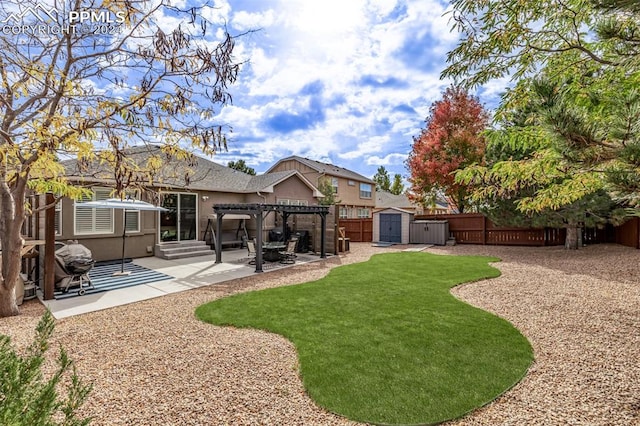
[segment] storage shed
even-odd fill
[[[403,244],[409,244],[409,225],[413,218],[413,213],[409,211],[394,207],[390,207],[373,213],[373,242],[385,242]]]

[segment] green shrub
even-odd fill
[[[50,378],[45,379],[42,370],[49,339],[53,333],[54,320],[48,309],[37,325],[35,338],[23,357],[11,347],[9,336],[0,335],[0,425],[20,425],[37,426],[62,425],[67,426],[88,425],[92,419],[88,418],[83,419],[76,416],[76,412],[86,399],[92,388],[92,384],[84,384],[78,376],[74,365],[62,347],[58,356],[55,370]],[[57,394],[60,387],[66,391],[66,396]]]

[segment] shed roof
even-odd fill
[[[391,210],[396,211],[400,213],[404,213],[413,215],[415,213],[412,211],[410,211],[396,207],[389,207],[381,210],[379,210],[373,213],[374,214],[384,213],[385,212]]]

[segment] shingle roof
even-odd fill
[[[399,207],[408,207],[414,204],[409,200],[407,196],[403,194],[397,195],[381,190],[376,190],[376,200],[375,204],[376,208]]]
[[[297,156],[290,156],[279,161],[267,171],[267,173],[275,167],[281,162],[291,160],[295,160],[315,170],[320,173],[343,178],[355,180],[368,183],[375,183],[373,180],[350,170],[335,165]]]
[[[296,174],[296,171],[292,170],[290,171],[276,172],[265,174],[260,175],[252,176],[249,182],[247,183],[246,190],[250,192],[255,192],[274,185],[291,176]]]
[[[376,201],[375,208],[383,208],[396,207],[400,208],[407,207],[414,207],[415,203],[411,202],[408,197],[404,194],[397,195],[381,190],[376,190]],[[436,203],[437,207],[443,208],[447,207],[446,203],[442,202],[441,200],[437,200]]]
[[[168,162],[166,167],[161,170],[157,186],[165,186],[173,188],[186,188],[184,176],[189,168],[193,172],[188,188],[192,190],[201,190],[221,192],[246,193],[264,190],[298,173],[294,170],[282,172],[277,172],[254,176],[226,167],[202,157],[196,157],[197,163],[190,168],[182,162],[174,161]],[[62,162],[68,177],[92,181],[113,182],[113,173],[106,166],[96,163],[90,164],[88,170],[80,171],[76,160],[67,160]],[[142,164],[153,155],[161,155],[160,148],[156,146],[141,146],[128,149],[128,157],[137,163]],[[312,187],[311,183],[304,181]]]
[[[181,161],[167,160],[167,167],[163,167],[153,181],[158,186],[165,186],[175,188],[187,188],[184,177],[189,170],[193,173],[190,178],[189,189],[230,192],[242,192],[251,180],[251,175],[221,165],[201,157],[196,157],[196,164],[190,166]],[[96,162],[91,163],[86,170],[80,170],[77,160],[67,160],[62,162],[66,172],[67,177],[96,181],[114,182],[113,171],[108,169],[107,165]],[[162,155],[159,147],[151,145],[129,148],[126,156],[138,164],[144,164],[150,157]]]

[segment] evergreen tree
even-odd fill
[[[400,174],[395,174],[389,192],[393,194],[398,195],[402,194],[404,191],[404,185],[402,182],[402,178]]]
[[[229,161],[227,165],[228,167],[242,172],[251,175],[255,176],[256,175],[256,171],[252,168],[247,165],[243,159],[240,159],[236,161]]]
[[[388,171],[386,169],[384,166],[379,166],[376,173],[373,177],[373,179],[376,183],[376,190],[389,192],[390,190],[391,183]]]

